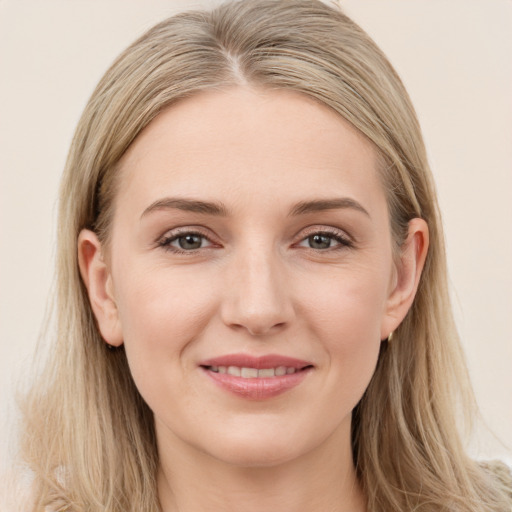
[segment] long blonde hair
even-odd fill
[[[393,235],[397,252],[404,239],[409,219],[421,216],[429,225],[431,245],[414,305],[394,335],[392,346],[383,343],[378,365],[369,386],[353,414],[352,442],[355,465],[371,511],[417,510],[506,511],[505,498],[482,469],[466,456],[456,426],[456,406],[469,413],[474,406],[467,374],[450,309],[442,229],[432,179],[418,122],[406,91],[395,71],[367,34],[340,11],[317,0],[246,0],[222,5],[211,12],[194,11],[179,14],[155,26],[123,52],[103,77],[85,108],[73,139],[62,182],[59,211],[56,314],[57,323],[56,344],[47,365],[28,395],[24,409],[23,455],[34,475],[35,511],[51,510],[128,512],[159,510],[155,478],[158,461],[152,414],[133,383],[123,348],[110,352],[99,334],[79,272],[77,260],[77,237],[82,228],[94,229],[107,244],[116,190],[116,164],[143,128],[170,104],[205,90],[245,83],[265,88],[296,90],[332,108],[372,141],[381,159],[380,171],[387,193]]]

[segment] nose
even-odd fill
[[[244,330],[253,336],[261,336],[277,332],[285,328],[292,320],[294,312],[290,286],[288,285],[284,270],[277,257],[269,251],[248,251],[235,258],[227,270],[226,286],[223,302],[221,308],[221,315],[225,324],[234,329]]]

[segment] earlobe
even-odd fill
[[[114,346],[120,346],[123,342],[122,331],[117,307],[113,291],[111,274],[103,256],[101,243],[96,234],[92,231],[85,229],[80,232],[78,239],[78,259],[81,276],[88,292],[90,304],[96,318],[101,335],[108,344]]]
[[[396,270],[396,278],[394,281],[392,289],[387,301],[386,312],[381,328],[381,339],[385,339],[389,334],[397,328],[404,318],[412,305],[416,294],[428,251],[429,241],[429,232],[427,223],[422,218],[413,218],[409,223],[408,235],[401,252],[400,261]]]

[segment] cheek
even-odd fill
[[[342,269],[330,273],[327,278],[318,282],[318,287],[307,286],[308,293],[303,295],[302,304],[302,314],[309,318],[309,323],[322,332],[321,338],[326,338],[336,342],[335,347],[350,346],[361,344],[366,340],[380,339],[380,324],[385,315],[389,281],[387,273],[377,266],[371,268]]]
[[[373,272],[341,272],[325,284],[321,293],[319,288],[309,295],[302,312],[307,320],[308,328],[312,330],[312,338],[323,346],[325,357],[324,363],[330,369],[326,374],[332,389],[337,389],[336,401],[349,403],[353,406],[357,403],[372,377],[378,357],[381,342],[380,337],[381,322],[385,314],[388,281],[385,273],[373,270]]]
[[[182,364],[179,356],[197,337],[203,330],[215,308],[215,296],[207,281],[195,279],[192,282],[186,272],[172,272],[168,269],[150,269],[146,267],[138,270],[136,265],[131,265],[129,273],[125,272],[116,287],[116,294],[125,347],[132,372],[135,380],[148,380],[148,376],[155,376],[159,368]]]

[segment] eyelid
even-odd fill
[[[330,236],[338,242],[337,246],[321,251],[323,252],[341,247],[354,247],[356,240],[344,230],[330,226],[314,225],[316,226],[310,226],[300,232],[297,244],[304,242],[308,238],[317,234]],[[309,248],[312,250],[319,251],[318,249]]]
[[[157,246],[175,253],[192,254],[200,250],[208,249],[215,245],[220,246],[221,244],[216,242],[210,231],[200,226],[181,226],[167,230],[155,240]],[[300,231],[296,238],[298,239],[293,245],[297,246],[303,242],[309,237],[317,234],[331,236],[338,243],[332,248],[321,250],[312,248],[308,248],[316,252],[325,252],[341,248],[347,248],[354,247],[356,240],[344,230],[332,226],[316,225],[307,227]],[[208,246],[196,249],[184,250],[170,245],[174,240],[186,235],[194,235],[199,236],[209,242]]]
[[[157,238],[156,243],[157,246],[172,252],[192,254],[202,249],[207,249],[216,244],[211,234],[207,234],[205,229],[199,226],[181,226],[172,229],[166,230],[162,235]],[[169,245],[175,240],[186,235],[195,235],[201,237],[209,242],[209,246],[190,250],[185,250]]]

